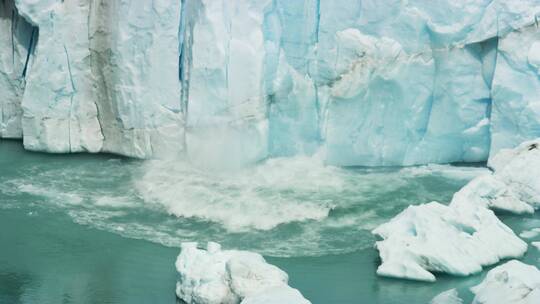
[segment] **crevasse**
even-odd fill
[[[141,5],[131,0],[90,0],[56,1],[5,0],[0,3],[0,84],[1,100],[0,137],[22,137],[26,149],[53,152],[111,152],[141,158],[188,156],[191,160],[212,166],[243,165],[269,157],[321,153],[327,163],[337,165],[404,165],[484,160],[502,148],[512,147],[525,140],[540,136],[540,76],[540,30],[536,22],[540,15],[540,4],[537,0],[513,1],[427,1],[267,0],[150,0]]]

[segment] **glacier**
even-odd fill
[[[323,153],[327,164],[374,166],[483,161],[500,150],[540,136],[540,77],[540,3],[536,0],[511,0],[414,1],[282,0],[150,0],[141,5],[131,0],[5,0],[0,3],[0,111],[0,138],[22,138],[25,149],[57,153],[80,152],[109,152],[140,158],[166,158],[187,155],[192,161],[208,166],[241,166],[269,157]]]

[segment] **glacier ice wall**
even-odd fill
[[[0,137],[23,137],[25,148],[52,152],[105,151],[143,158],[170,156],[186,153],[190,159],[206,165],[239,165],[274,156],[321,153],[328,163],[338,165],[407,165],[433,162],[482,161],[501,148],[511,147],[524,140],[540,136],[540,79],[540,2],[536,0],[465,0],[461,1],[399,0],[380,1],[316,0],[151,0],[141,5],[132,0],[6,0],[1,2],[0,55],[0,87],[3,93]]]
[[[20,138],[22,134],[21,120],[22,114],[21,103],[26,83],[25,78],[27,72],[28,62],[35,45],[34,39],[38,29],[34,27],[18,14],[17,10],[12,1],[2,1],[0,4],[0,45],[2,49],[0,52],[0,91],[2,95],[0,98],[0,137],[7,138]]]
[[[110,1],[100,0],[41,1],[5,0],[2,9],[2,16],[12,14],[19,24],[29,23],[31,29],[21,29],[17,33],[24,45],[13,44],[19,51],[15,54],[32,52],[26,59],[23,73],[9,73],[9,68],[2,68],[2,77],[8,80],[8,84],[1,83],[3,91],[12,92],[2,104],[2,113],[16,112],[13,105],[21,104],[22,122],[9,130],[23,129],[11,137],[23,137],[25,149],[52,152],[111,152],[142,158],[175,154],[183,149],[184,122],[180,104],[180,84],[178,76],[178,31],[180,20],[180,3],[176,1],[147,1],[142,5],[133,1],[117,0]],[[9,20],[3,17],[2,37],[9,35]],[[11,121],[16,125],[19,118],[8,119],[3,114],[2,127]],[[7,50],[8,40],[3,39],[2,50]],[[2,56],[11,55],[11,46],[9,52],[2,52]],[[19,56],[15,56],[14,62],[19,65]],[[21,87],[18,83],[25,84],[23,94]]]

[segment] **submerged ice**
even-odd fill
[[[111,152],[142,158],[188,156],[192,161],[209,166],[239,166],[275,156],[310,155],[322,150],[325,163],[340,165],[403,165],[485,160],[499,150],[539,136],[538,102],[540,55],[538,21],[540,5],[536,0],[514,1],[415,1],[359,1],[301,0],[297,1],[267,0],[153,0],[134,6],[132,1],[102,0],[51,1],[5,0],[0,5],[0,86],[1,92],[0,137],[22,138],[26,149],[53,152]]]

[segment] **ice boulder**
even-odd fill
[[[248,297],[243,300],[240,304],[306,304],[310,304],[310,302],[303,297],[299,291],[288,286],[279,286],[277,287],[273,287],[266,290],[253,296]]]
[[[494,173],[477,177],[455,194],[452,200],[451,206],[457,206],[469,204],[478,206],[482,206],[498,210],[502,210],[520,214],[525,213],[533,213],[535,209],[540,208],[540,180],[537,175],[540,170],[540,139],[529,141],[523,143],[514,149],[503,149],[496,155],[490,159],[489,165],[494,171]]]
[[[179,274],[179,281],[176,288],[176,295],[188,304],[236,304],[245,301],[241,303],[274,303],[264,301],[264,299],[292,299],[283,303],[310,303],[305,300],[298,291],[288,286],[288,275],[277,267],[267,263],[260,254],[247,251],[229,250],[221,250],[220,244],[209,242],[206,250],[197,248],[197,243],[182,243],[181,252],[176,262],[176,267]]]
[[[486,277],[482,283],[470,289],[476,295],[472,304],[529,304],[540,303],[540,271],[534,266],[525,264],[516,260],[512,260],[489,271]]]
[[[432,272],[439,272],[462,276],[469,275],[481,271],[482,267],[496,263],[502,259],[522,256],[527,249],[527,244],[520,239],[488,209],[471,205],[464,205],[459,208],[448,206],[436,202],[415,206],[410,206],[390,221],[376,228],[372,233],[384,239],[376,243],[382,262],[376,273],[382,276],[428,281],[437,280]]]
[[[463,302],[458,293],[456,289],[452,289],[441,293],[435,297],[430,301],[430,304],[462,304]]]

